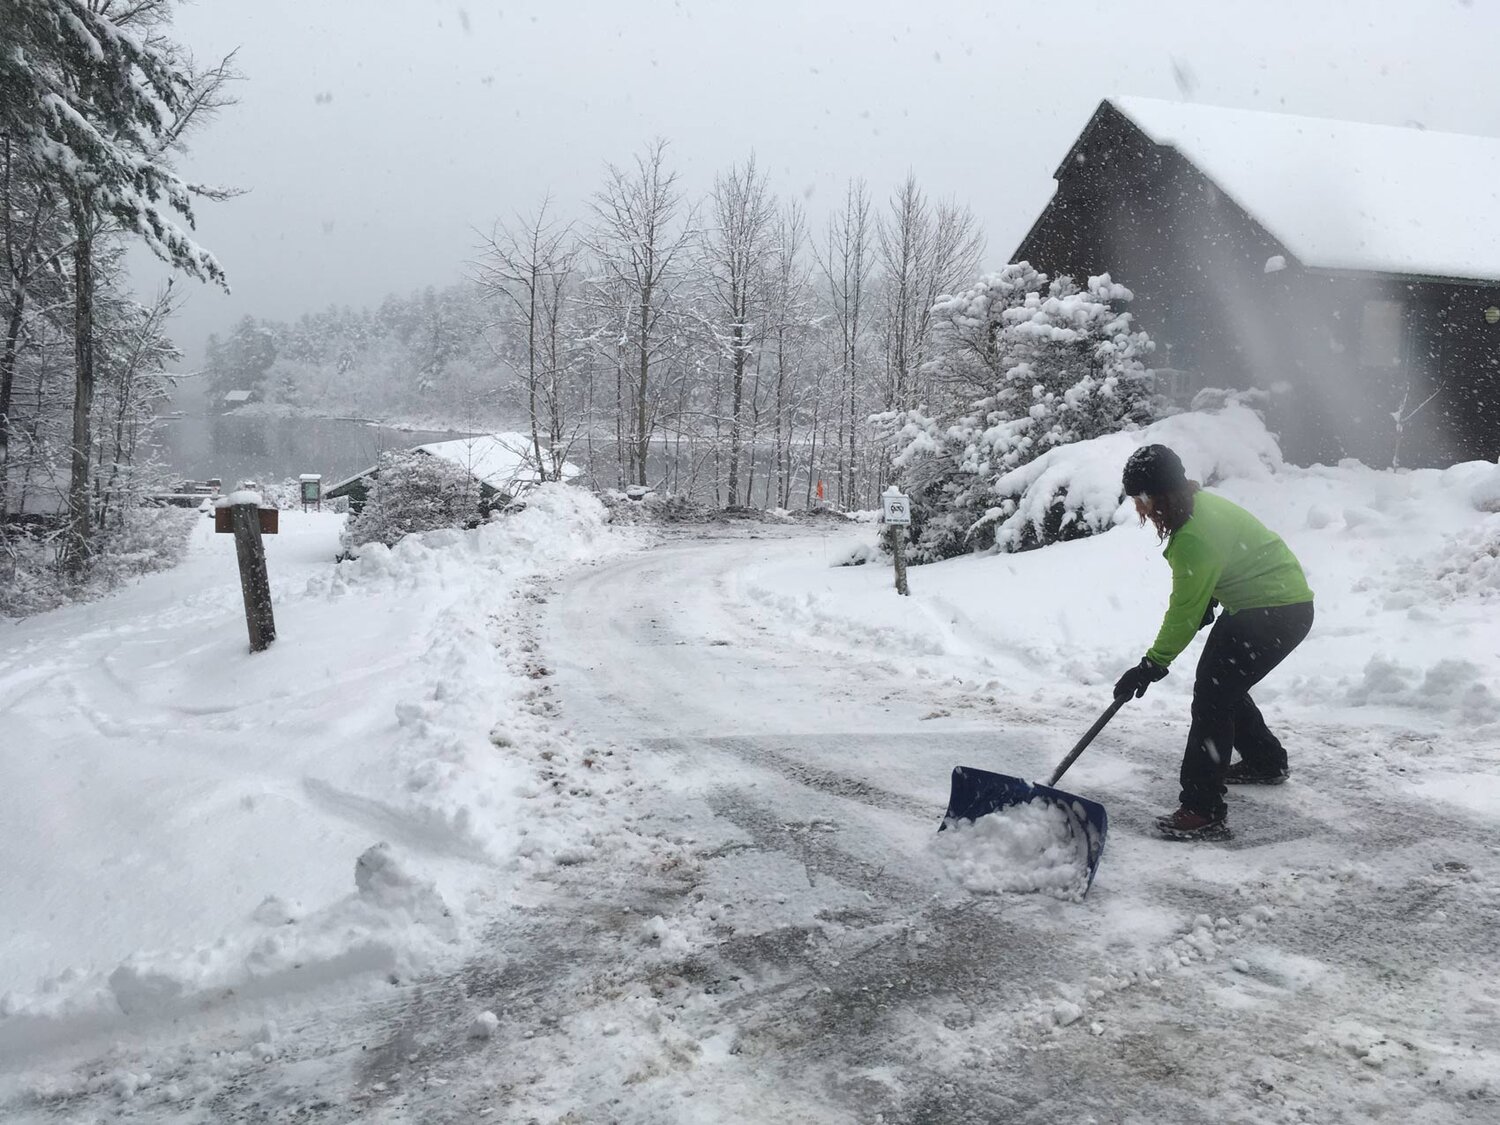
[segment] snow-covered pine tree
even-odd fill
[[[88,557],[90,530],[92,410],[95,376],[93,301],[96,288],[94,242],[107,224],[143,240],[159,258],[199,279],[225,284],[222,268],[182,228],[193,226],[192,189],[170,166],[170,153],[194,116],[218,104],[217,92],[229,75],[227,65],[198,76],[159,33],[171,13],[169,0],[148,0],[122,7],[118,23],[110,7],[77,0],[0,0],[0,138],[20,155],[38,180],[65,202],[72,222],[75,375],[68,539],[64,557],[71,572],[80,572]]]
[[[917,556],[928,561],[994,546],[993,524],[1010,512],[1013,500],[996,492],[997,480],[1052,448],[1149,421],[1153,414],[1147,370],[1143,362],[1154,346],[1122,307],[1133,295],[1106,275],[1091,277],[1082,289],[1067,275],[1050,280],[1027,263],[1014,263],[935,303],[935,357],[929,366],[936,401],[929,407],[885,414],[880,420],[897,447],[893,465],[912,501]]]

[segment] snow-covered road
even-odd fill
[[[1391,791],[1367,756],[1390,731],[1309,724],[1305,769],[1332,776],[1321,797],[1298,786],[1240,795],[1236,839],[1227,847],[1187,848],[1151,838],[1146,829],[1177,765],[1157,715],[1127,712],[1073,784],[1108,803],[1116,824],[1099,882],[1084,905],[1034,896],[970,897],[946,878],[932,841],[953,764],[981,764],[1028,776],[1043,775],[1100,705],[1099,694],[1041,686],[974,705],[989,675],[1026,683],[1000,646],[988,653],[962,639],[970,659],[896,660],[876,629],[798,630],[767,608],[766,590],[843,583],[850,572],[828,571],[824,538],[678,542],[582,575],[556,600],[551,626],[562,701],[589,733],[626,738],[625,751],[648,760],[663,793],[647,821],[675,843],[670,884],[631,906],[659,932],[661,956],[645,1018],[623,1025],[635,1050],[658,1037],[682,1056],[620,1086],[599,1075],[600,1100],[576,1105],[590,1115],[687,1120],[1052,1120],[1067,1110],[1086,1120],[1360,1120],[1390,1112],[1407,1121],[1482,1121],[1495,1110],[1495,847],[1482,825],[1454,807]],[[918,573],[917,616],[940,619],[943,599],[922,600]],[[615,1059],[608,1036],[581,1057]]]
[[[1448,608],[1445,640],[1467,663],[1434,665],[1415,614],[1398,657],[1428,667],[1429,694],[1401,711],[1364,702],[1374,662],[1368,647],[1383,585],[1327,598],[1319,636],[1266,697],[1294,752],[1291,785],[1233,794],[1233,841],[1193,847],[1156,839],[1148,825],[1172,798],[1189,685],[1176,675],[1124,710],[1069,774],[1065,786],[1106,803],[1113,826],[1097,882],[1084,901],[972,889],[935,832],[956,763],[1042,777],[1108,701],[1108,678],[1151,625],[1152,597],[1125,604],[1104,593],[1112,583],[1145,583],[1159,559],[1130,529],[1020,557],[965,560],[913,572],[911,599],[895,597],[886,568],[830,566],[866,530],[816,521],[805,526],[719,525],[528,585],[504,613],[502,651],[529,689],[506,695],[491,740],[524,786],[512,830],[527,865],[495,879],[505,893],[461,964],[374,994],[326,991],[144,1028],[93,1070],[110,1081],[29,1082],[15,1120],[521,1122],[1492,1122],[1500,1111],[1499,814],[1491,798],[1493,641],[1475,607]],[[1296,545],[1342,591],[1376,568],[1332,533]],[[1437,532],[1390,559],[1411,579],[1441,537]],[[150,1088],[177,1093],[142,1099],[131,1084],[148,1069]]]

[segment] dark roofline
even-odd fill
[[[1306,268],[1301,259],[1290,250],[1282,239],[1272,231],[1216,180],[1174,145],[1157,142],[1107,97],[1100,102],[1052,176],[1060,186],[1062,179],[1076,162],[1076,158],[1085,141],[1103,122],[1111,119],[1125,126],[1150,148],[1172,152],[1235,208],[1245,220],[1264,234],[1291,266]],[[1057,194],[1056,188],[1016,249],[1029,244],[1047,217]]]
[[[1278,236],[1188,155],[1175,145],[1157,142],[1124,111],[1107,98],[1101,101],[1094,117],[1107,107],[1117,117],[1125,122],[1151,145],[1171,150],[1237,207],[1246,218],[1280,246],[1289,264],[1295,264],[1309,272],[1353,280],[1391,279],[1409,283],[1463,285],[1482,287],[1500,287],[1500,278],[1481,278],[1321,266],[1304,262],[1289,250],[1282,239]],[[1086,126],[1059,170],[1065,168],[1088,130]]]
[[[1098,121],[1109,113],[1126,122],[1139,133],[1145,134],[1107,98],[1101,101],[1077,136],[1053,174],[1053,179],[1060,182],[1066,172],[1075,162],[1077,154],[1085,139]]]
[[[1074,163],[1076,155],[1085,138],[1094,127],[1106,110],[1127,121],[1124,115],[1105,98],[1098,105],[1053,173],[1055,185],[1060,185],[1065,171]],[[1055,186],[1053,194],[1047,201],[1017,246],[1017,250],[1031,242],[1048,215],[1057,193],[1057,186]],[[1015,258],[1014,252],[1011,256],[1013,262]]]

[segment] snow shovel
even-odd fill
[[[939,832],[953,820],[973,820],[1007,807],[1025,804],[1040,799],[1064,810],[1075,838],[1082,838],[1086,845],[1087,889],[1092,883],[1103,849],[1107,832],[1107,815],[1103,806],[1096,802],[1053,788],[1073,763],[1130,697],[1126,696],[1115,700],[1083,736],[1053,772],[1046,785],[1034,784],[1023,779],[968,767],[957,767],[953,770],[949,805]]]

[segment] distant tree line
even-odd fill
[[[585,466],[595,486],[662,488],[726,505],[796,508],[822,498],[838,507],[869,507],[892,479],[909,485],[932,520],[923,553],[932,558],[988,545],[982,528],[1002,502],[990,489],[998,473],[1058,442],[1150,416],[1142,358],[1151,346],[1121,310],[1130,293],[1104,280],[1049,279],[1022,265],[979,279],[984,237],[971,211],[956,202],[932,200],[911,175],[879,202],[862,180],[851,181],[824,225],[814,229],[799,199],[777,199],[754,155],[718,174],[704,199],[687,199],[660,139],[623,167],[610,166],[583,215],[563,217],[549,198],[483,234],[463,284],[385,300],[376,310],[331,309],[288,324],[247,318],[209,347],[208,369],[217,401],[233,390],[319,412],[470,426],[497,424],[528,427],[544,470],[558,476],[565,458]]]
[[[931,387],[934,302],[976,275],[984,240],[968,208],[930,199],[911,176],[880,206],[862,181],[852,181],[827,227],[814,231],[800,200],[778,200],[754,156],[718,175],[705,199],[686,198],[664,142],[655,141],[624,168],[610,166],[585,215],[564,220],[550,199],[484,234],[463,284],[384,302],[376,310],[331,309],[288,324],[247,318],[209,347],[208,372],[216,400],[235,389],[320,412],[467,424],[522,420],[555,474],[564,456],[586,465],[595,484],[688,491],[722,505],[800,506],[818,497],[841,506],[868,505],[889,475],[890,451],[876,443],[870,415],[921,404]]]

